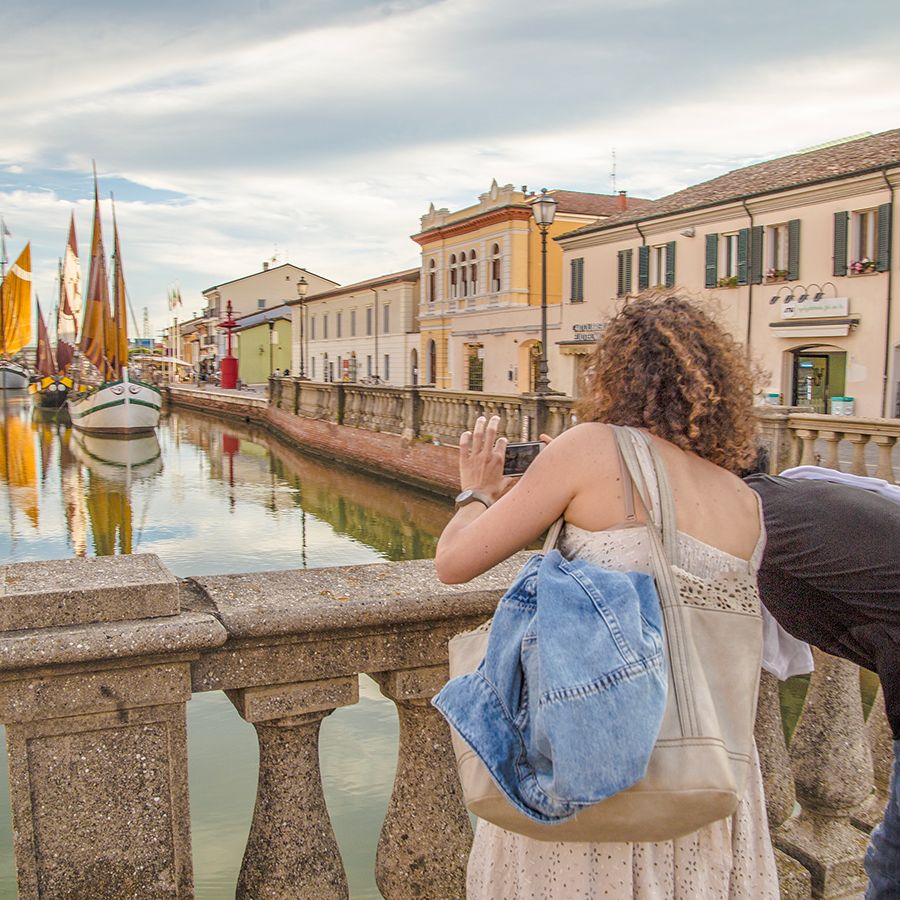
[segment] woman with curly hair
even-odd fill
[[[506,438],[497,438],[499,419],[481,419],[460,440],[461,504],[439,540],[435,562],[439,578],[448,584],[468,581],[536,540],[561,515],[565,524],[558,549],[569,558],[583,558],[610,569],[651,571],[645,516],[636,494],[626,503],[617,449],[610,425],[627,425],[647,431],[668,472],[677,518],[680,565],[700,578],[714,578],[727,572],[755,573],[764,541],[758,499],[736,474],[755,458],[754,380],[742,351],[701,307],[679,296],[647,294],[628,302],[607,325],[590,361],[585,394],[577,408],[580,422],[549,443],[519,480],[502,475]],[[757,759],[744,797],[733,815],[673,841],[654,843],[554,843],[537,841],[479,820],[469,864],[467,894],[471,898],[703,898],[778,898],[779,892]],[[626,509],[633,506],[638,523],[626,525]]]

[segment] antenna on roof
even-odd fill
[[[612,148],[611,155],[612,163],[610,175],[613,195],[617,193],[616,168],[616,152],[615,148]]]

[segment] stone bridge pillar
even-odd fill
[[[179,612],[179,583],[152,555],[142,555],[9,565],[2,568],[0,615],[0,719],[7,727],[14,842],[19,898],[189,898],[193,891],[187,776],[185,703],[191,696],[190,663],[202,650],[224,642],[225,631],[209,614]]]

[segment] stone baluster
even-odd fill
[[[226,692],[240,714],[256,728],[260,750],[258,789],[252,824],[244,855],[236,893],[238,900],[261,900],[268,897],[283,900],[317,900],[349,897],[347,879],[324,800],[319,763],[318,737],[322,720],[336,708],[358,702],[358,680],[354,675],[307,683],[243,688]]]
[[[817,461],[815,447],[815,442],[818,436],[818,430],[802,428],[794,431],[801,444],[801,451],[798,465],[815,465]]]
[[[851,813],[868,797],[871,790],[871,755],[865,733],[859,690],[858,667],[844,660],[814,649],[816,669],[812,676],[802,715],[793,736],[790,751],[797,795],[801,805],[801,815],[785,822],[774,836],[774,845],[802,863],[810,871],[814,897],[840,897],[862,891],[867,881],[862,862],[866,844],[865,837],[850,822]]]
[[[821,464],[828,468],[839,470],[840,468],[838,452],[840,443],[843,437],[843,433],[838,431],[823,430],[818,432],[818,437],[826,443],[826,451]]]
[[[772,675],[764,671],[761,675],[759,690],[755,735],[763,778],[769,828],[772,835],[776,835],[781,825],[792,815],[796,800],[793,775],[785,739],[779,700],[778,680]],[[811,882],[809,872],[796,860],[776,848],[776,854],[781,900],[805,900],[811,896]]]
[[[865,459],[865,450],[869,440],[869,434],[851,434],[846,435],[847,440],[853,445],[853,457],[851,465],[851,473],[858,475],[868,475]]]
[[[376,883],[387,900],[427,897],[464,898],[466,866],[472,839],[472,829],[462,798],[448,726],[429,702],[447,680],[447,666],[440,666],[383,673],[375,676],[384,694],[395,702],[399,718],[400,734],[397,767],[392,795],[378,845],[376,864]]]
[[[897,442],[896,435],[880,434],[872,435],[872,441],[878,446],[878,463],[875,474],[876,476],[885,480],[892,484],[896,481],[893,468],[892,457],[893,450]]]
[[[887,803],[891,773],[894,764],[893,735],[885,710],[883,690],[879,687],[866,723],[866,733],[872,756],[874,790],[867,800],[854,813],[852,819],[855,826],[868,833],[881,821]]]

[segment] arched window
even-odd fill
[[[428,302],[433,303],[436,299],[436,263],[434,259],[432,259],[429,264],[428,275]]]
[[[478,293],[478,269],[476,252],[472,251],[469,256],[469,294],[473,296]]]
[[[461,252],[459,259],[459,272],[458,276],[459,292],[460,297],[465,297],[469,291],[467,291],[466,252]]]
[[[500,247],[496,242],[492,247],[491,254],[491,278],[490,289],[493,294],[501,290],[501,270]]]
[[[451,254],[449,261],[449,295],[451,299],[455,299],[458,295],[457,274],[457,261],[456,254]]]
[[[427,380],[428,384],[436,384],[436,375],[437,361],[436,344],[434,340],[430,340],[428,344],[427,373]]]

